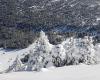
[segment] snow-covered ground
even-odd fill
[[[73,66],[69,66],[58,68],[49,68],[48,70],[44,69],[43,68],[41,72],[14,72],[6,74],[0,74],[0,80],[100,80],[100,65],[87,65],[81,64],[83,65]]]
[[[11,65],[16,58],[16,56],[22,57],[26,54],[29,54],[27,53],[28,51],[28,47],[27,49],[17,50],[7,51],[3,49],[0,49],[0,72],[3,71],[9,67],[9,65]]]

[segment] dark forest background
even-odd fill
[[[62,0],[55,2],[54,2],[51,0],[0,0],[0,47],[7,48],[20,49],[25,48],[29,45],[33,43],[39,36],[39,32],[42,30],[46,32],[50,41],[50,43],[54,44],[58,44],[62,42],[65,38],[72,36],[76,37],[81,37],[81,38],[87,35],[88,36],[94,36],[95,43],[100,42],[100,20],[97,20],[98,17],[100,17],[100,4],[99,6],[96,2],[100,0],[79,0],[72,1],[74,0]],[[91,5],[94,5],[92,8]],[[75,5],[74,6],[74,7],[71,6]]]

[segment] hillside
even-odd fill
[[[30,26],[34,27],[38,26],[39,27],[47,27],[51,28],[55,26],[64,24],[69,25],[73,25],[77,27],[80,26],[88,25],[86,26],[98,25],[99,23],[99,19],[100,15],[99,10],[100,12],[100,1],[98,0],[84,0],[86,1],[78,0],[41,0],[11,0],[5,1],[7,0],[1,0],[0,3],[1,4],[0,7],[1,8],[0,11],[1,12],[0,16],[0,23],[2,26],[15,27],[26,27]]]
[[[84,36],[88,35],[89,36],[91,35],[96,37],[96,42],[100,42],[100,2],[99,0],[59,0],[0,0],[0,47],[14,49],[20,49],[25,48],[34,42],[38,36],[39,32],[42,30],[48,33],[50,38],[49,39],[52,44],[58,44],[62,42],[64,38],[67,38],[64,36],[72,36],[74,33],[74,36],[78,35],[79,36]],[[59,37],[58,37],[60,33],[60,37],[61,35],[60,41],[58,41]],[[56,31],[56,36],[55,34]],[[27,44],[24,44],[25,43]]]

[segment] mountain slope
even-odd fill
[[[69,25],[81,26],[88,25],[98,25],[99,23],[98,17],[100,17],[100,1],[98,0],[84,0],[86,1],[78,0],[41,0],[19,0],[9,1],[5,1],[1,0],[1,5],[0,9],[1,15],[0,13],[1,18],[0,21],[2,26],[15,26],[20,27],[17,25],[21,23],[25,24],[29,24],[33,26],[45,26],[52,27],[56,25],[64,24]]]

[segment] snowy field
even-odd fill
[[[90,66],[82,64],[83,65],[74,66],[70,66],[58,68],[54,68],[44,69],[43,68],[41,72],[14,72],[6,74],[0,74],[0,80],[100,80],[100,65],[92,65]]]

